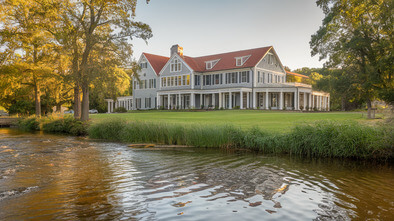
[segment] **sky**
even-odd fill
[[[321,24],[324,17],[322,10],[316,6],[316,0],[151,0],[148,5],[145,0],[138,0],[135,20],[147,23],[152,28],[153,36],[148,42],[136,38],[132,40],[135,60],[138,60],[142,52],[150,53],[169,57],[171,45],[178,44],[183,48],[184,55],[195,57],[221,53],[269,46],[273,46],[283,65],[287,66],[292,70],[303,67],[322,67],[325,61],[319,61],[318,56],[311,57],[309,42],[312,34],[316,32]]]

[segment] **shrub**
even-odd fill
[[[82,136],[87,135],[87,127],[88,127],[87,123],[85,123],[81,121],[76,119],[75,120],[73,116],[65,116],[64,118],[60,118],[56,119],[53,118],[48,120],[48,122],[43,123],[42,128],[43,131],[47,133],[57,133],[68,134],[76,136]]]
[[[40,130],[40,125],[39,120],[35,117],[29,117],[27,118],[19,119],[17,124],[18,128],[24,131],[36,131]]]
[[[126,113],[127,111],[128,110],[124,107],[118,107],[114,109],[114,112],[117,113]]]

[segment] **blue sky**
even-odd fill
[[[315,0],[152,0],[146,5],[145,0],[139,0],[137,5],[136,20],[144,22],[151,26],[154,36],[148,40],[148,45],[141,39],[133,39],[134,56],[137,60],[142,52],[146,52],[165,56],[169,56],[171,45],[178,44],[183,47],[185,55],[194,57],[268,46],[273,45],[283,64],[293,69],[304,67],[322,67],[323,62],[318,60],[317,56],[311,58],[309,43],[311,37],[318,29],[324,16],[322,10],[316,6]]]

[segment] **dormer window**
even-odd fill
[[[178,58],[174,58],[171,62],[170,67],[170,72],[177,72],[181,71],[182,65],[181,66],[181,62]]]
[[[207,70],[211,69],[217,64],[220,59],[218,59],[216,60],[208,61],[204,62],[206,63],[206,68]]]
[[[238,57],[234,58],[236,59],[236,66],[240,66],[244,65],[244,64],[248,59],[250,56],[249,54],[248,56]]]

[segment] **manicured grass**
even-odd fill
[[[230,125],[244,129],[249,129],[255,127],[273,132],[288,132],[294,127],[302,123],[309,123],[320,120],[349,121],[365,121],[361,113],[353,112],[329,112],[307,113],[293,112],[250,110],[225,110],[221,111],[198,111],[194,112],[158,111],[135,111],[131,113],[113,114],[102,114],[90,115],[90,117],[95,123],[105,119],[114,119],[119,118],[126,121],[144,121],[151,122],[172,123],[186,125],[200,124],[203,125]]]

